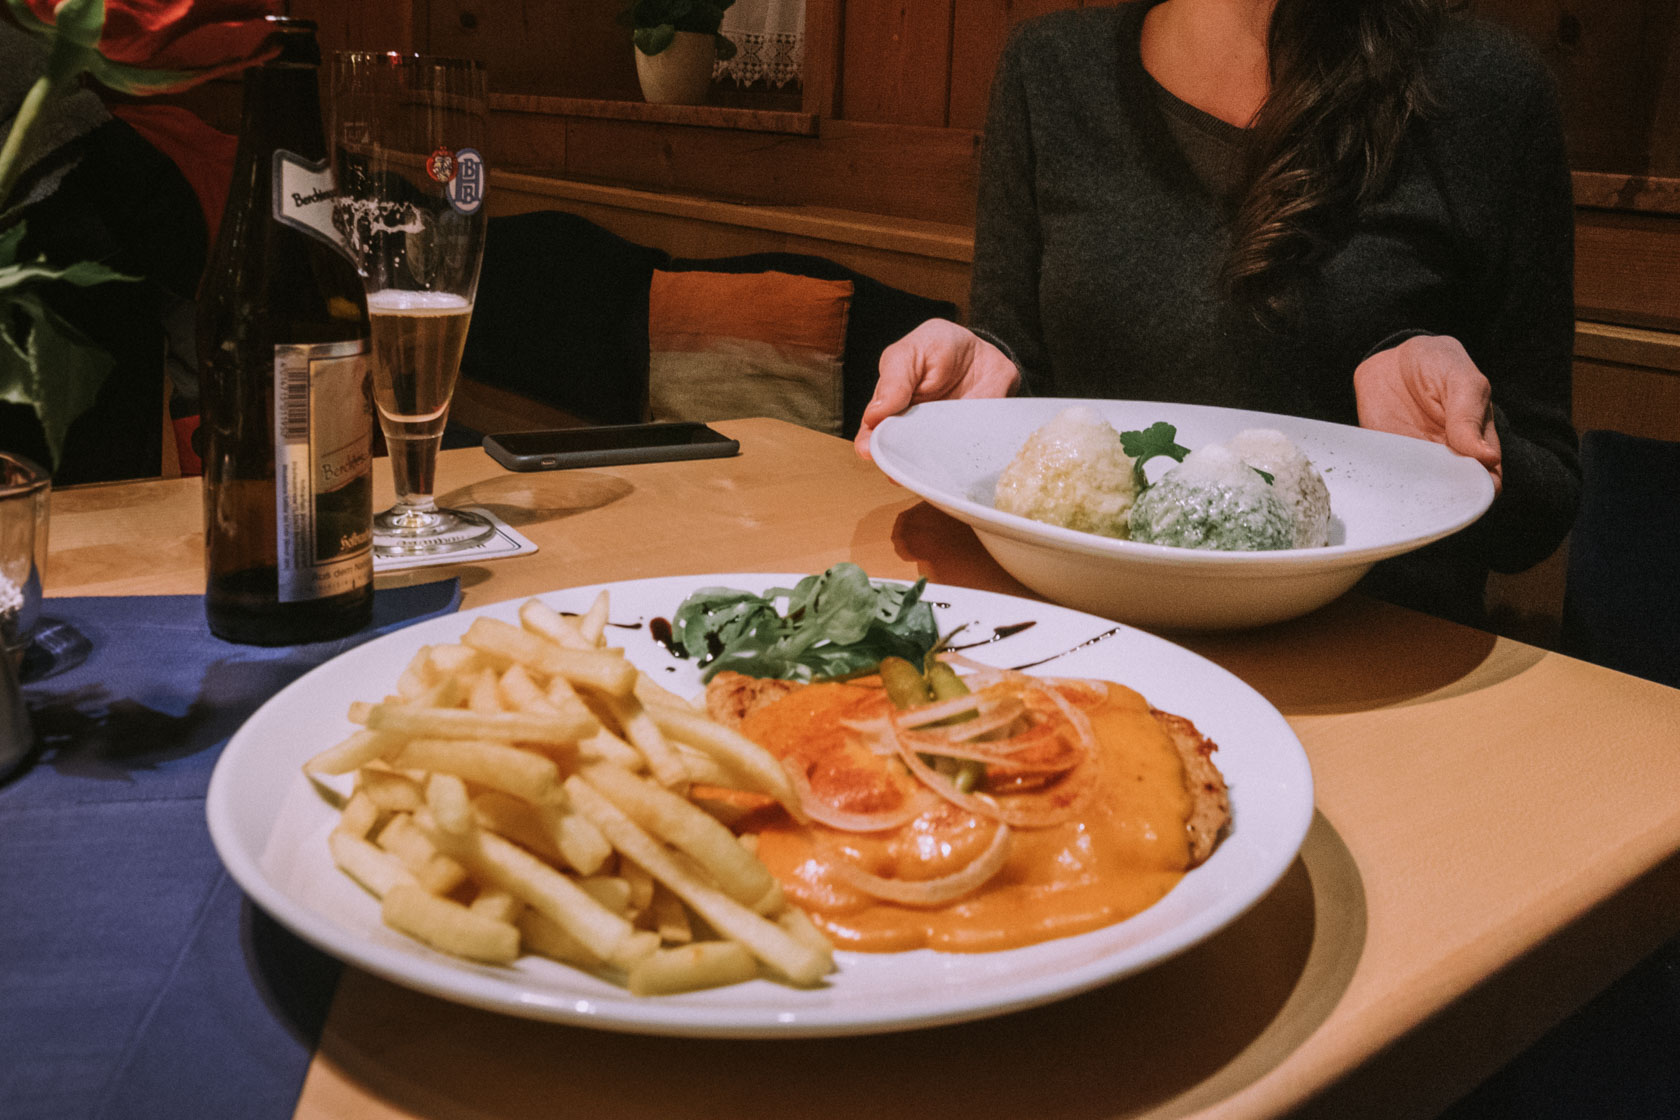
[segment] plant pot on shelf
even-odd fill
[[[717,55],[716,42],[711,34],[679,31],[666,49],[652,56],[633,47],[639,81],[645,100],[650,103],[696,105],[705,103]]]

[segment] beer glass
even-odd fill
[[[487,167],[483,157],[488,111],[486,68],[472,61],[395,52],[338,52],[331,67],[331,141],[337,188],[333,218],[364,280],[372,336],[374,397],[395,483],[396,505],[373,518],[375,555],[435,554],[468,547],[492,533],[492,524],[475,513],[438,507],[434,498],[436,464],[473,307],[485,240]]]

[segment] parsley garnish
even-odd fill
[[[1133,461],[1134,491],[1140,494],[1151,485],[1143,470],[1144,463],[1150,458],[1163,454],[1181,463],[1191,450],[1176,443],[1176,426],[1159,420],[1146,429],[1120,432],[1123,450]],[[1250,468],[1262,477],[1268,485],[1274,485],[1274,475],[1250,464]]]
[[[1120,432],[1123,449],[1126,455],[1133,459],[1134,490],[1141,494],[1150,484],[1144,473],[1144,464],[1148,459],[1161,455],[1165,455],[1181,463],[1191,450],[1176,443],[1176,426],[1159,420],[1146,429]]]

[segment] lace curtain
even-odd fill
[[[800,80],[803,60],[805,0],[737,0],[724,14],[720,31],[737,45],[735,58],[715,64],[714,80],[731,80],[740,87],[763,81],[778,89]]]

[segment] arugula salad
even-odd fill
[[[808,681],[839,678],[873,672],[884,659],[896,656],[919,666],[939,641],[932,605],[922,599],[926,579],[910,584],[872,581],[857,564],[840,563],[820,573],[804,577],[793,588],[771,587],[759,592],[723,587],[702,587],[683,601],[671,618],[672,643],[700,664],[705,682],[725,669],[751,676]]]

